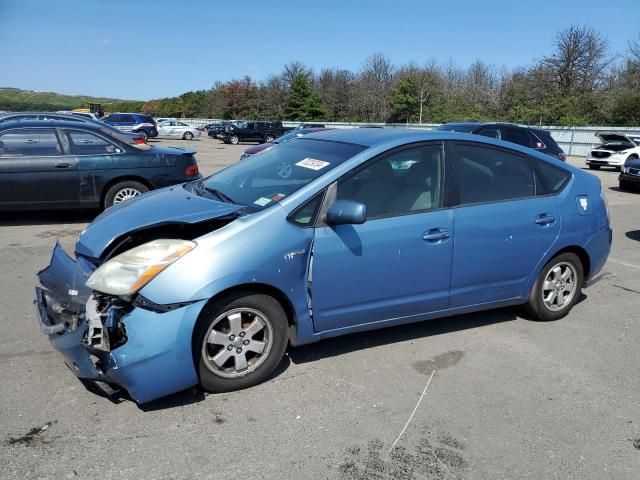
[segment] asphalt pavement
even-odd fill
[[[517,309],[502,309],[352,335],[290,350],[272,380],[244,391],[206,396],[191,390],[140,407],[128,399],[117,404],[86,390],[68,369],[40,331],[32,303],[36,272],[47,264],[56,238],[71,252],[76,237],[96,212],[0,214],[0,478],[109,478],[180,479],[192,478],[339,479],[639,479],[640,469],[640,194],[617,191],[617,172],[604,170],[593,173],[602,179],[609,204],[615,242],[602,280],[587,290],[568,317],[544,324],[520,317]],[[236,161],[247,145],[231,146],[205,137],[194,141],[156,141],[152,143],[196,148],[201,171],[208,174]],[[572,158],[570,162],[583,167],[583,159]],[[406,424],[424,392],[412,420]],[[390,451],[405,426],[406,430]]]

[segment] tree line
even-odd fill
[[[358,71],[335,68],[326,68],[316,72],[299,61],[285,65],[281,72],[259,82],[250,77],[215,83],[211,89],[188,92],[176,97],[148,101],[141,106],[141,111],[155,116],[220,118],[225,119],[276,119],[296,121],[378,122],[439,123],[452,120],[502,120],[528,124],[565,125],[640,125],[640,34],[629,40],[626,52],[618,54],[612,53],[607,38],[593,28],[573,25],[556,34],[551,52],[528,65],[510,69],[497,67],[480,60],[463,69],[452,63],[440,63],[434,60],[422,65],[414,63],[396,65],[386,56],[380,53],[370,55]]]

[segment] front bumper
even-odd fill
[[[631,184],[637,187],[640,187],[640,173],[638,174],[631,174],[626,172],[622,172],[619,176],[618,178],[620,183],[631,185]],[[634,169],[634,171],[638,171],[640,172],[640,169]]]
[[[605,158],[596,158],[589,155],[586,159],[586,164],[589,165],[612,166],[619,167],[624,164],[624,160],[622,157],[614,156],[613,155]]]
[[[126,334],[125,343],[111,350],[98,349],[88,345],[87,338],[89,324],[86,308],[81,302],[92,295],[83,285],[88,275],[64,251],[60,246],[56,244],[50,265],[38,274],[42,286],[36,288],[35,304],[42,331],[46,334],[54,348],[62,354],[67,365],[81,379],[121,387],[138,403],[144,403],[185,389],[198,383],[198,378],[192,354],[192,336],[195,323],[206,299],[163,313],[159,313],[138,307],[133,308],[119,319]]]

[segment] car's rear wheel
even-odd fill
[[[275,136],[273,135],[267,135],[264,140],[265,143],[270,143],[274,141],[275,140]]]
[[[149,189],[142,183],[135,181],[124,181],[116,184],[109,188],[105,195],[103,208],[107,208],[132,198],[148,191]]]
[[[595,170],[599,170],[600,169],[600,165],[595,165],[589,164],[589,169]]]
[[[567,315],[580,296],[583,283],[583,268],[579,257],[573,253],[568,252],[556,256],[544,266],[537,279],[527,305],[528,312],[536,319],[543,321],[556,320]]]
[[[185,132],[183,135],[183,139],[186,140],[192,140],[194,138],[193,133],[189,132]]]
[[[272,372],[282,359],[287,343],[288,324],[286,315],[281,305],[272,297],[261,294],[239,293],[225,296],[207,305],[201,314],[194,333],[193,352],[202,387],[207,391],[215,393],[232,391],[249,387],[260,383]]]
[[[234,144],[232,145],[237,145],[239,142],[239,137],[236,135],[230,135],[228,139],[229,143]]]

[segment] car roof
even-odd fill
[[[73,121],[59,120],[9,120],[11,121],[4,122],[0,124],[0,129],[5,130],[11,128],[22,127],[20,128],[45,127],[55,127],[60,128],[64,127],[73,128],[71,127],[100,131],[102,125],[95,123],[89,123]]]

